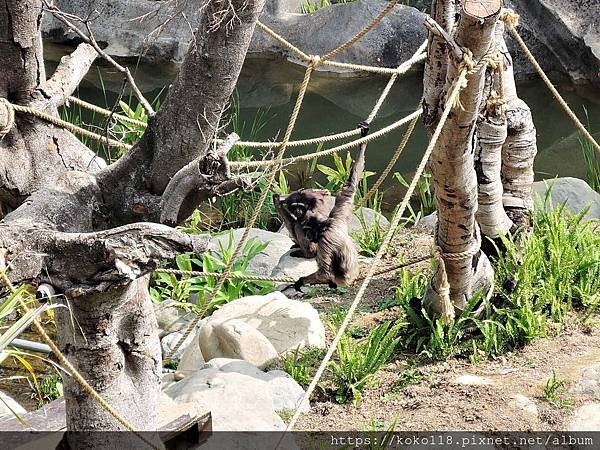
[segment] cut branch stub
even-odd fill
[[[232,133],[225,140],[215,151],[209,151],[206,155],[197,158],[178,171],[169,182],[162,196],[160,205],[161,213],[160,222],[172,226],[177,224],[183,202],[193,193],[197,195],[194,200],[199,201],[214,196],[222,196],[241,188],[247,191],[251,186],[250,179],[245,176],[232,177],[228,160],[227,154],[239,139],[238,134]]]

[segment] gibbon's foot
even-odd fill
[[[290,255],[291,257],[300,258],[305,258],[305,256],[302,250],[298,249],[291,252]]]
[[[332,281],[329,281],[328,283],[328,287],[332,289],[337,289],[338,287],[336,283]]]
[[[300,277],[293,285],[295,290],[299,292],[302,292],[302,288],[304,285],[305,278],[304,277]]]

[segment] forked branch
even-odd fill
[[[205,198],[213,196],[224,196],[239,189],[248,190],[251,186],[250,179],[246,176],[232,177],[228,160],[227,154],[239,139],[238,134],[232,133],[225,140],[216,150],[209,150],[207,154],[192,161],[177,172],[169,182],[161,198],[161,223],[175,225],[178,221],[179,212],[184,201],[192,191],[201,191],[201,196]]]

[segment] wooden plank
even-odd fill
[[[23,425],[17,418],[6,419],[0,422],[0,432],[3,432],[2,448],[10,449],[35,443],[36,448],[55,448],[49,443],[61,441],[62,433],[66,431],[66,414],[64,396],[35,411],[29,412],[20,416],[27,426]],[[189,413],[185,413],[166,424],[162,425],[158,431],[161,439],[168,447],[172,446],[176,447],[179,442],[197,444],[209,438],[212,427],[212,420],[210,411],[198,416],[194,416]],[[43,447],[38,446],[43,442]]]

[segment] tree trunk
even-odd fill
[[[482,71],[469,76],[467,86],[461,93],[460,100],[462,107],[454,108],[447,121],[431,157],[430,166],[432,170],[438,208],[437,243],[442,250],[445,269],[450,287],[450,300],[455,308],[462,311],[477,291],[490,291],[493,281],[493,271],[486,256],[476,250],[480,243],[480,233],[475,218],[477,206],[477,182],[474,163],[475,139],[474,135],[486,74]],[[493,40],[494,29],[501,7],[501,0],[488,0],[481,2],[464,1],[454,40],[460,46],[471,50],[475,61],[479,61],[488,51]],[[441,312],[440,287],[444,280],[439,266],[424,299],[424,304],[436,312]],[[450,64],[431,55],[427,65],[431,72],[433,65],[447,64],[447,83],[451,83],[458,75],[459,69],[456,63]],[[433,88],[438,93],[439,87],[425,83],[424,89],[426,99]],[[439,120],[439,113],[435,120],[427,124],[432,130]],[[467,255],[458,259],[453,258],[460,253]],[[436,1],[436,11],[442,2]],[[447,84],[445,91],[451,90]]]
[[[189,236],[163,225],[141,221],[158,222],[165,208],[176,208],[175,217],[182,217],[209,193],[218,194],[224,185],[237,183],[230,176],[225,156],[213,170],[201,173],[204,186],[188,198],[183,208],[160,199],[170,179],[196,158],[198,171],[215,165],[202,163],[240,72],[256,20],[265,2],[234,0],[230,2],[211,2],[203,8],[204,16],[177,77],[160,112],[151,118],[144,137],[122,159],[108,167],[68,132],[26,115],[18,115],[9,133],[0,142],[0,198],[18,209],[8,214],[0,226],[0,244],[13,283],[51,283],[69,309],[57,312],[59,344],[71,362],[106,400],[138,430],[157,430],[161,361],[156,322],[147,289],[147,276],[162,260],[186,251],[200,253],[208,249],[208,236]],[[11,62],[0,66],[0,97],[53,114],[77,86],[94,58],[85,44],[63,61],[50,81],[45,79],[40,32],[41,2],[37,0],[0,0],[0,60]],[[123,430],[123,426],[100,407],[69,375],[63,375],[69,430]],[[106,435],[96,434],[71,440],[72,448],[107,448]]]

